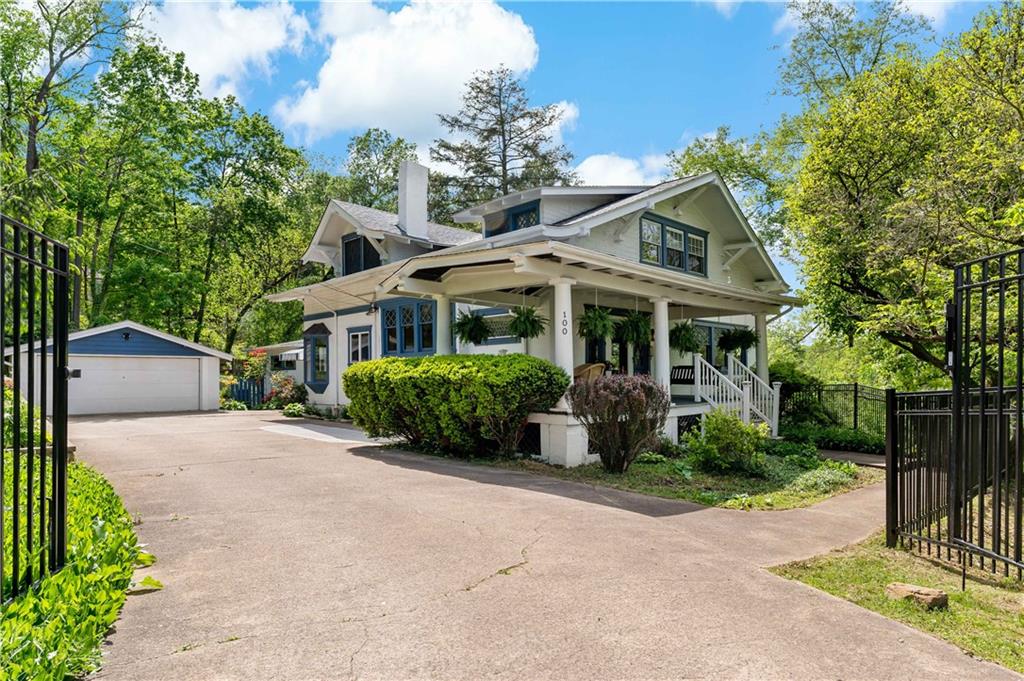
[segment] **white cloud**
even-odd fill
[[[727,19],[731,19],[737,11],[742,0],[705,0],[713,5],[716,11]]]
[[[579,107],[574,103],[563,100],[556,103],[555,106],[561,116],[558,123],[551,132],[554,144],[562,144],[564,141],[564,133],[574,130],[580,115]]]
[[[907,7],[912,12],[920,15],[929,20],[934,27],[938,28],[943,25],[947,14],[958,2],[953,0],[906,0]]]
[[[938,28],[942,26],[949,11],[963,0],[903,0],[909,12],[920,15],[930,21],[933,27]],[[798,16],[787,6],[773,24],[773,33],[778,34],[790,31],[795,31],[798,27]]]
[[[457,111],[465,83],[476,70],[493,68],[503,64],[518,74],[529,72],[538,60],[538,47],[532,30],[519,16],[491,2],[451,3],[416,0],[394,11],[366,4],[326,4],[322,7],[317,33],[328,45],[329,56],[320,68],[315,84],[277,102],[275,112],[286,125],[303,131],[310,141],[344,130],[376,126],[421,143],[431,140],[439,131],[436,113]]]
[[[201,3],[167,2],[152,9],[145,18],[145,26],[171,50],[184,52],[189,68],[198,74],[203,92],[208,95],[219,96],[239,93],[246,79],[256,73],[267,76],[273,73],[272,57],[282,50],[299,52],[310,29],[307,20],[289,4],[279,3],[242,6],[233,0],[225,3]]]
[[[668,156],[664,154],[649,154],[638,159],[628,158],[612,153],[587,156],[575,169],[583,183],[587,185],[647,185],[663,181],[667,175]]]

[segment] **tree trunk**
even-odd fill
[[[203,328],[208,296],[209,284],[211,278],[214,255],[215,239],[215,232],[211,230],[207,242],[207,250],[204,268],[203,286],[202,288],[199,308],[197,314],[197,322],[192,341],[199,344]]]

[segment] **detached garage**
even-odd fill
[[[232,360],[230,355],[131,321],[124,321],[69,334],[68,365],[71,370],[80,370],[81,376],[69,380],[68,397],[69,413],[74,415],[215,410],[219,408],[219,386],[220,362]],[[27,349],[23,346],[21,376],[27,376]]]

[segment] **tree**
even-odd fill
[[[563,112],[554,104],[531,108],[524,86],[509,68],[502,67],[478,73],[467,83],[462,109],[454,115],[440,114],[439,119],[453,139],[436,139],[430,155],[434,161],[450,164],[458,170],[458,174],[446,179],[462,206],[470,205],[542,184],[573,184],[577,179],[569,167],[573,157],[565,146],[554,142],[554,133],[562,119]]]
[[[395,139],[388,131],[377,128],[372,128],[360,135],[351,139],[347,147],[348,155],[345,165],[345,171],[348,177],[347,195],[350,202],[391,212],[397,212],[397,191],[399,168],[403,161],[416,159],[416,145],[400,137]]]
[[[801,171],[786,192],[793,230],[803,245],[808,298],[829,331],[840,334],[875,334],[940,371],[944,365],[944,303],[952,291],[951,267],[958,262],[1023,245],[1024,145],[1021,141],[1024,105],[1024,66],[1017,58],[1024,34],[1024,7],[1008,4],[976,16],[973,28],[951,42],[933,59],[896,58],[851,80],[830,102],[810,140]]]
[[[794,257],[799,255],[789,223],[789,217],[784,195],[802,164],[807,145],[828,109],[830,100],[860,75],[873,72],[893,59],[913,57],[917,43],[931,34],[926,20],[908,12],[901,1],[882,0],[870,3],[866,11],[859,11],[855,3],[824,0],[792,0],[786,7],[798,27],[780,64],[778,93],[798,98],[804,107],[796,115],[784,115],[775,126],[750,137],[731,137],[729,127],[720,127],[713,136],[698,138],[682,150],[670,154],[669,166],[675,175],[682,176],[712,171],[719,173],[727,184],[739,192],[744,210],[760,237],[767,243]]]

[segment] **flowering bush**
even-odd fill
[[[258,349],[250,351],[244,362],[242,372],[243,377],[249,379],[262,379],[265,375],[268,364],[268,358],[265,350]]]
[[[264,397],[263,406],[268,409],[279,409],[294,403],[304,404],[308,394],[305,386],[295,382],[291,377],[286,374],[279,372],[272,374],[271,381],[272,388],[268,394]]]
[[[587,433],[592,447],[598,451],[604,468],[609,472],[624,473],[638,455],[656,446],[659,434],[665,425],[671,401],[666,390],[649,376],[608,375],[589,381],[578,382],[569,389],[567,395],[574,416],[580,421]]]

